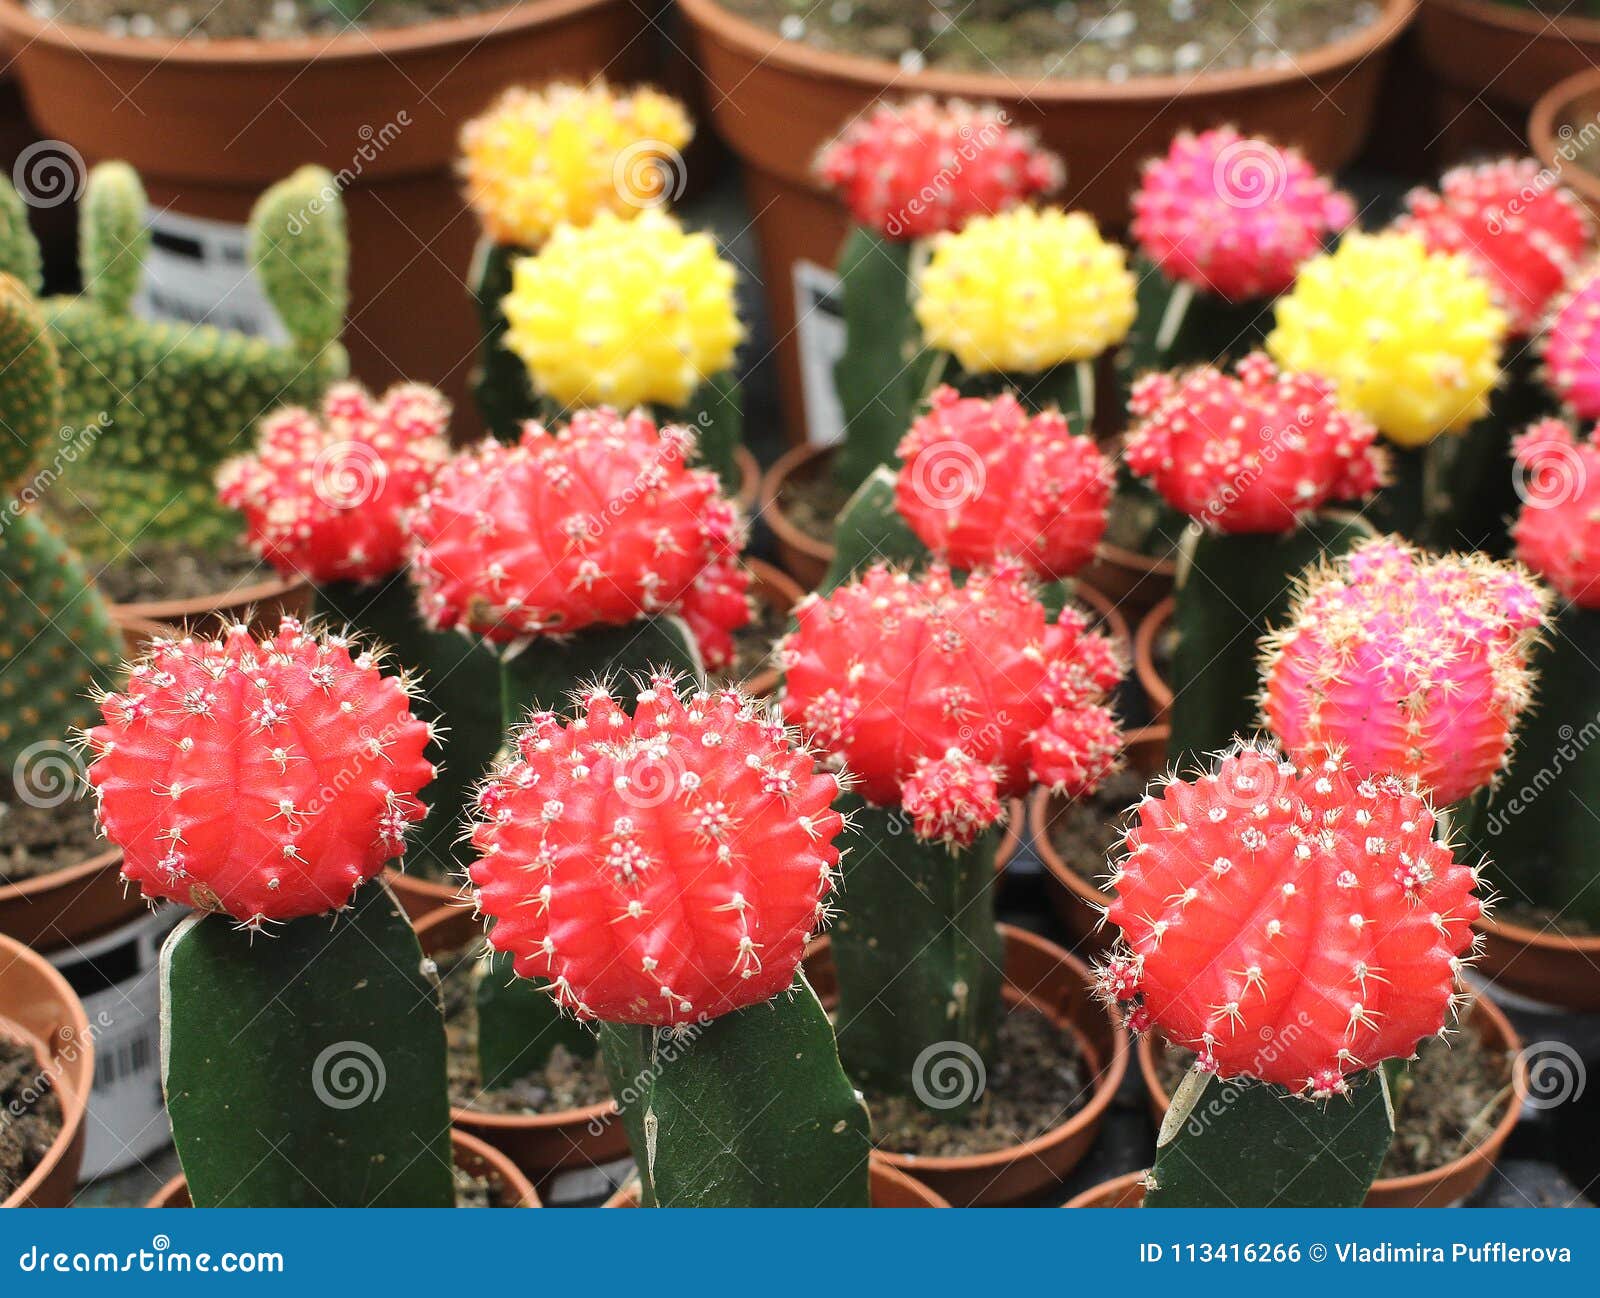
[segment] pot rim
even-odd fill
[[[1529,118],[1528,133],[1531,152],[1543,166],[1561,170],[1563,183],[1580,192],[1591,206],[1600,204],[1600,178],[1581,166],[1561,168],[1557,153],[1558,118],[1583,95],[1600,93],[1600,68],[1588,68],[1562,79],[1546,90],[1534,103]],[[1600,19],[1573,21],[1583,22],[1590,30],[1583,33],[1585,38],[1600,43]]]
[[[1574,953],[1600,956],[1600,935],[1580,937],[1533,929],[1509,921],[1495,920],[1485,915],[1474,922],[1475,928],[1503,941],[1552,953]]]
[[[244,38],[204,41],[183,38],[114,36],[94,28],[35,16],[18,0],[0,0],[0,28],[25,44],[37,41],[68,49],[93,61],[149,63],[151,76],[160,65],[173,64],[184,70],[217,65],[255,69],[274,66],[329,65],[387,62],[413,54],[456,46],[470,46],[618,3],[614,0],[526,0],[476,14],[444,18],[377,32],[352,31],[321,38],[312,36],[267,40]]]
[[[111,606],[113,620],[120,627],[132,623],[160,623],[185,632],[187,622],[221,614],[227,610],[280,601],[309,589],[309,582],[302,576],[287,577],[277,576],[228,591],[180,599],[116,603]],[[9,4],[16,0],[0,0],[0,13]]]
[[[70,887],[82,883],[91,877],[117,865],[122,860],[122,851],[119,847],[111,846],[79,862],[19,882],[0,885],[0,905],[15,900],[32,902],[58,888]]]
[[[1115,1205],[1101,1205],[1093,1201],[1106,1197],[1120,1197],[1123,1190],[1137,1184],[1146,1174],[1146,1169],[1140,1169],[1117,1176],[1092,1186],[1069,1199],[1061,1207],[1065,1209],[1074,1209],[1111,1207]]]
[[[1171,707],[1174,697],[1172,689],[1156,668],[1154,660],[1155,639],[1171,620],[1175,611],[1175,596],[1169,595],[1153,606],[1140,622],[1134,638],[1134,667],[1137,678],[1155,713],[1162,714]]]
[[[1391,1194],[1420,1189],[1443,1182],[1473,1163],[1497,1159],[1499,1150],[1521,1117],[1521,1097],[1527,1086],[1527,1062],[1521,1057],[1522,1041],[1509,1020],[1488,995],[1478,991],[1466,1027],[1481,1014],[1484,1021],[1479,1035],[1495,1039],[1512,1058],[1512,1088],[1505,1101],[1505,1112],[1484,1137],[1464,1153],[1449,1162],[1427,1171],[1396,1177],[1380,1177],[1373,1182],[1372,1190]],[[1170,1101],[1156,1072],[1155,1035],[1152,1031],[1139,1039],[1136,1050],[1141,1077],[1154,1103],[1161,1101],[1163,1112]]]
[[[756,557],[747,556],[742,559],[752,578],[752,596],[786,616],[804,597],[805,592],[791,576],[775,565]],[[782,673],[771,661],[770,646],[768,656],[753,674],[739,684],[739,688],[750,697],[769,698],[777,687]]]
[[[783,489],[803,468],[833,453],[836,444],[803,442],[788,449],[771,466],[762,477],[759,501],[761,515],[781,542],[824,564],[832,563],[835,546],[811,536],[788,518],[781,501]]]
[[[1176,577],[1177,563],[1175,559],[1156,558],[1103,540],[1096,546],[1096,558],[1104,562],[1129,569],[1143,576]]]
[[[1600,41],[1600,19],[1563,15],[1554,19],[1538,12],[1524,12],[1484,0],[1423,0],[1424,6],[1444,10],[1460,18],[1466,18],[1482,25],[1496,28],[1507,34],[1515,34],[1537,38]]]
[[[1414,16],[1419,0],[1384,0],[1383,12],[1367,27],[1340,40],[1307,52],[1305,56],[1278,68],[1233,70],[1193,77],[1171,76],[1136,78],[1118,84],[1097,79],[1039,78],[1029,87],[1009,76],[933,71],[910,73],[887,61],[814,49],[799,41],[791,41],[730,13],[713,0],[676,0],[692,23],[717,37],[757,64],[770,64],[786,72],[874,87],[880,93],[920,93],[979,100],[1018,98],[1044,106],[1110,101],[1133,105],[1158,103],[1290,85],[1362,60],[1397,38]]]
[[[523,1202],[516,1207],[539,1208],[544,1206],[533,1183],[507,1156],[490,1144],[452,1125],[450,1135],[453,1152],[459,1160],[459,1154],[469,1153],[491,1167],[495,1176],[499,1178],[505,1191],[520,1196]],[[144,1204],[147,1209],[171,1209],[181,1206],[170,1201],[177,1195],[187,1193],[186,1175],[181,1171],[160,1186]]]
[[[883,1161],[875,1149],[869,1156],[869,1192],[885,1183],[909,1190],[927,1201],[923,1206],[933,1208],[948,1208],[952,1206],[944,1197],[909,1173]],[[610,1209],[639,1207],[638,1198],[640,1186],[636,1174],[631,1175],[613,1192],[601,1206]]]
[[[71,1042],[80,1047],[81,1070],[55,1066],[51,1043],[37,1038],[22,1025],[7,1017],[0,1022],[13,1038],[35,1050],[42,1071],[53,1071],[53,1085],[62,1102],[62,1126],[36,1168],[0,1203],[0,1209],[26,1204],[54,1173],[81,1138],[88,1104],[88,1086],[78,1087],[74,1073],[80,1071],[92,1080],[94,1067],[94,1040],[83,1004],[63,975],[42,955],[22,943],[0,933],[0,969],[18,963],[30,966],[51,988],[61,1013],[57,1031],[71,1031]]]

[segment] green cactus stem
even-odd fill
[[[430,631],[418,616],[414,595],[403,572],[382,582],[365,585],[332,582],[315,590],[316,611],[336,624],[345,623],[391,652],[398,663],[417,677],[422,690],[411,706],[417,717],[441,725],[445,752],[427,792],[428,818],[413,832],[402,867],[406,872],[439,879],[463,873],[467,859],[458,840],[463,816],[475,786],[489,768],[502,740],[501,700],[489,683],[497,676],[497,660],[489,647],[455,633]]]
[[[1119,359],[1119,372],[1129,380],[1151,370],[1169,370],[1192,365],[1224,363],[1228,357],[1242,356],[1261,347],[1273,323],[1272,300],[1264,299],[1233,303],[1215,294],[1197,290],[1191,283],[1170,281],[1146,258],[1136,258],[1133,267],[1137,280],[1137,321]]]
[[[91,450],[70,471],[75,541],[94,564],[113,562],[139,541],[185,541],[197,546],[226,543],[236,535],[236,519],[216,500],[212,474],[221,460],[238,449],[262,415],[283,403],[314,404],[328,385],[348,373],[347,357],[337,341],[347,299],[347,257],[342,206],[331,174],[306,167],[264,193],[251,216],[251,254],[264,289],[291,336],[285,345],[205,325],[144,321],[130,316],[127,307],[141,279],[147,232],[143,228],[144,195],[136,175],[122,163],[104,163],[90,173],[81,211],[84,280],[92,289],[82,297],[48,299],[42,307],[59,347],[63,378],[63,424],[96,431]],[[0,181],[0,266],[37,265],[38,254],[26,229],[3,215],[17,199]]]
[[[579,1060],[593,1058],[599,1048],[596,1033],[573,1017],[558,1011],[544,982],[515,976],[509,953],[491,952],[474,969],[479,1076],[485,1089],[499,1088],[543,1070],[558,1046]]]
[[[42,266],[40,250],[29,225],[27,206],[11,184],[0,184],[0,273],[12,277],[28,292],[36,294],[42,290]]]
[[[801,973],[788,993],[713,1020],[667,1029],[602,1023],[600,1033],[609,1080],[637,1159],[644,1207],[865,1207],[868,1203],[868,1114],[842,1066],[826,1013]]]
[[[1536,703],[1519,728],[1510,766],[1494,788],[1458,810],[1457,823],[1473,852],[1487,855],[1486,877],[1508,904],[1552,914],[1600,934],[1600,890],[1594,886],[1596,830],[1592,810],[1600,801],[1600,678],[1594,666],[1600,659],[1600,611],[1565,605],[1556,615],[1549,635],[1535,645],[1529,662],[1538,683]]]
[[[1321,560],[1337,556],[1375,533],[1361,517],[1349,514],[1323,514],[1312,517],[1292,534],[1231,535],[1190,530],[1180,559],[1173,626],[1178,636],[1172,659],[1171,758],[1194,760],[1227,747],[1234,738],[1255,730],[1259,686],[1258,643],[1269,627],[1283,623],[1299,576]]]
[[[1224,1081],[1193,1069],[1178,1089],[1158,1137],[1157,1154],[1143,1202],[1146,1208],[1187,1207],[1360,1207],[1376,1177],[1394,1134],[1390,1065],[1367,1072],[1351,1085],[1351,1095],[1320,1101],[1292,1096],[1280,1086],[1234,1080]]]
[[[926,562],[929,553],[900,515],[896,501],[896,474],[888,467],[880,465],[861,482],[837,519],[834,536],[834,555],[819,591],[822,596],[847,583],[874,563],[883,562],[914,567]]]
[[[380,878],[363,885],[346,911],[290,921],[256,941],[225,915],[192,915],[173,931],[161,953],[163,1082],[177,1150],[196,1207],[451,1207],[454,1203],[443,1012],[438,980],[398,902]]]
[[[859,832],[858,846],[842,861],[844,907],[830,935],[840,991],[837,1018],[840,1054],[849,1075],[870,1092],[909,1096],[948,1120],[959,1120],[982,1093],[928,1099],[926,1050],[950,1042],[991,1064],[1002,1015],[1003,951],[994,910],[995,855],[1002,831],[992,827],[970,847],[953,853],[941,844],[919,841],[900,812],[868,806],[853,796],[845,799]]]
[[[832,465],[839,484],[854,492],[878,467],[896,464],[896,447],[909,427],[928,386],[931,372],[939,357],[924,350],[914,312],[913,262],[921,255],[919,244],[888,239],[866,227],[854,226],[847,234],[838,261],[846,346],[834,369],[834,381],[844,418],[844,439]]]

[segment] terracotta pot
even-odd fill
[[[873,1208],[949,1208],[951,1204],[927,1186],[907,1174],[879,1161],[875,1153],[869,1165],[869,1206]],[[613,1194],[602,1206],[606,1208],[639,1208],[639,1183],[631,1179]]]
[[[0,1035],[31,1047],[38,1061],[41,1077],[50,1079],[59,1098],[63,1121],[61,1129],[40,1163],[0,1207],[67,1207],[73,1199],[85,1141],[85,1115],[94,1073],[94,1039],[82,1003],[62,975],[39,954],[9,937],[0,936]]]
[[[1526,145],[1520,133],[1530,108],[1557,82],[1600,64],[1600,20],[1561,16],[1484,0],[1422,0],[1416,28],[1421,55],[1439,85],[1433,128],[1439,135],[1432,152],[1448,161],[1474,153],[1522,152]]]
[[[1584,65],[1585,70],[1568,77],[1543,92],[1534,104],[1528,128],[1532,151],[1546,169],[1581,198],[1592,213],[1600,214],[1600,175],[1583,164],[1578,152],[1595,148],[1592,130],[1595,122],[1600,119],[1600,68]],[[1593,59],[1600,64],[1600,19],[1583,23],[1593,29]]]
[[[1134,1208],[1142,1205],[1144,1188],[1141,1182],[1146,1172],[1141,1170],[1128,1173],[1097,1185],[1067,1201],[1063,1208]]]
[[[1169,596],[1153,607],[1140,622],[1134,641],[1134,657],[1135,673],[1148,701],[1153,720],[1157,724],[1166,724],[1173,699],[1172,689],[1156,663],[1156,652],[1159,641],[1171,622],[1175,609],[1175,599]]]
[[[832,446],[800,445],[787,450],[767,471],[761,484],[761,513],[774,535],[780,563],[804,590],[814,590],[823,582],[833,557],[834,545],[815,538],[792,522],[785,510],[782,497],[786,485],[792,480],[804,480],[825,471],[831,459]]]
[[[459,127],[507,85],[599,72],[625,83],[646,73],[650,59],[643,11],[631,0],[529,0],[511,7],[403,28],[284,40],[180,41],[123,37],[32,16],[17,0],[2,0],[0,30],[15,46],[14,62],[33,118],[42,133],[75,144],[88,163],[120,157],[141,171],[154,211],[242,224],[260,190],[303,164],[317,161],[341,178],[351,243],[351,306],[345,339],[356,375],[375,386],[406,378],[438,384],[451,397],[462,420],[474,418],[466,383],[480,334],[464,280],[478,232],[452,171]]]
[[[537,1208],[542,1206],[535,1187],[503,1153],[481,1140],[453,1127],[450,1133],[454,1166],[468,1174],[489,1179],[494,1208]],[[144,1205],[149,1208],[192,1208],[185,1177],[181,1174],[167,1181]]]
[[[1126,1036],[1095,997],[1093,977],[1087,966],[1048,940],[1011,925],[1000,924],[1005,947],[1005,998],[1008,1008],[1026,1006],[1044,1014],[1074,1038],[1094,1079],[1087,1104],[1064,1122],[1029,1141],[979,1155],[927,1157],[877,1150],[874,1159],[920,1180],[958,1206],[997,1206],[1017,1203],[1036,1196],[1064,1179],[1092,1146],[1105,1113],[1127,1070],[1128,1045]],[[813,943],[805,959],[806,974],[826,1006],[836,1000],[836,981],[831,956],[831,940],[824,936]]]
[[[845,211],[824,192],[809,169],[817,149],[881,95],[926,93],[999,103],[1021,125],[1032,127],[1067,163],[1066,206],[1086,208],[1109,229],[1124,226],[1142,159],[1164,149],[1178,128],[1235,123],[1245,134],[1265,134],[1299,146],[1319,169],[1332,170],[1353,158],[1366,134],[1388,46],[1410,21],[1417,0],[1387,0],[1381,17],[1367,29],[1282,67],[1111,82],[905,71],[894,63],[815,50],[734,16],[711,0],[678,0],[695,33],[698,61],[711,86],[711,115],[716,128],[742,160],[749,208],[757,215],[757,240],[778,349],[779,371],[790,437],[797,442],[805,438],[805,413],[796,330],[794,273],[797,262],[832,267],[846,229]]]
[[[1050,831],[1059,798],[1041,787],[1030,796],[1027,813],[1035,851],[1045,867],[1052,910],[1075,941],[1075,948],[1096,955],[1109,947],[1113,936],[1105,924],[1102,907],[1110,900],[1077,870],[1063,860],[1055,848]],[[1128,732],[1124,737],[1124,751],[1129,767],[1149,778],[1163,768],[1170,730],[1164,726],[1149,726]]]
[[[1096,557],[1079,575],[1080,579],[1101,592],[1130,618],[1141,615],[1172,594],[1176,575],[1176,561],[1149,556],[1102,541],[1097,550]]]
[[[759,463],[753,453],[746,447],[742,445],[735,449],[735,460],[741,483],[735,499],[745,517],[754,515],[758,505],[762,473]]]
[[[1482,1142],[1465,1155],[1430,1171],[1410,1176],[1380,1178],[1373,1183],[1363,1206],[1385,1208],[1449,1207],[1470,1197],[1485,1182],[1521,1113],[1521,1096],[1526,1093],[1524,1061],[1519,1057],[1522,1043],[1504,1014],[1481,992],[1474,1003],[1465,1028],[1476,1032],[1487,1048],[1513,1057],[1513,1090],[1505,1098],[1505,1112]],[[1167,1046],[1152,1032],[1138,1041],[1138,1065],[1148,1093],[1153,1120],[1159,1128],[1170,1101],[1160,1079],[1159,1064]],[[1104,1206],[1136,1206],[1129,1203]]]
[[[565,1168],[599,1166],[629,1155],[628,1135],[613,1103],[609,1101],[564,1112],[531,1116],[483,1113],[465,1108],[452,1107],[453,1125],[495,1147],[531,1177],[542,1178]],[[431,954],[466,945],[482,933],[481,923],[470,909],[458,905],[431,913],[416,925],[424,951]]]
[[[112,605],[112,617],[120,627],[138,627],[156,623],[208,635],[224,624],[247,617],[253,627],[275,629],[280,615],[303,617],[311,613],[312,589],[303,578],[286,579],[274,577],[224,593],[180,599],[147,601]],[[5,1],[0,0],[0,12]]]
[[[1600,936],[1572,937],[1549,931],[1540,931],[1506,921],[1480,918],[1473,927],[1484,938],[1484,948],[1473,969],[1510,991],[1544,1003],[1583,1013],[1600,1012],[1600,980],[1594,972],[1600,965]]]
[[[751,592],[755,599],[767,608],[786,615],[803,597],[804,591],[788,574],[759,559],[749,558],[744,561],[752,576]],[[771,695],[777,687],[781,674],[775,666],[765,666],[740,685],[745,693],[753,697],[762,698]]]
[[[120,878],[121,850],[100,844],[80,863],[20,883],[0,885],[0,932],[39,951],[53,951],[116,927],[143,912],[147,907],[137,888],[124,884]],[[118,617],[117,622],[124,641],[124,653],[131,659],[140,655],[151,639],[171,633],[172,628],[150,620]]]

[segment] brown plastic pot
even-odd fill
[[[1584,132],[1600,120],[1600,68],[1585,65],[1584,70],[1562,80],[1540,95],[1533,107],[1528,127],[1531,150],[1548,172],[1577,194],[1593,214],[1600,215],[1600,174],[1584,165],[1573,140],[1585,141]],[[1600,64],[1600,19],[1584,23],[1594,29],[1594,61]],[[1592,148],[1596,142],[1591,138],[1581,145],[1584,150]]]
[[[229,623],[246,618],[254,628],[275,630],[280,616],[306,617],[312,608],[312,589],[303,578],[286,579],[274,577],[223,593],[182,599],[147,601],[112,605],[112,617],[119,627],[137,627],[157,623],[202,634],[210,634]]]
[[[452,1125],[494,1146],[531,1177],[539,1180],[564,1169],[598,1166],[626,1157],[630,1151],[626,1131],[613,1101],[572,1110],[540,1115],[491,1114],[453,1106]],[[428,914],[416,927],[424,951],[431,954],[466,945],[482,933],[481,923],[470,909],[458,905]]]
[[[1438,135],[1435,154],[1452,161],[1473,153],[1521,152],[1527,145],[1520,134],[1530,108],[1557,82],[1600,65],[1600,20],[1563,16],[1481,0],[1422,0],[1416,28],[1420,54],[1438,84],[1433,126]]]
[[[85,1116],[94,1073],[94,1042],[83,1004],[62,975],[39,954],[9,937],[0,936],[0,1035],[31,1047],[38,1062],[41,1079],[48,1079],[59,1098],[63,1120],[61,1130],[34,1171],[1,1203],[0,1207],[67,1207],[73,1199],[85,1141]]]
[[[498,1208],[537,1208],[543,1206],[534,1186],[502,1151],[467,1133],[453,1127],[450,1133],[453,1159],[456,1168],[470,1175],[487,1178],[491,1182],[492,1206]],[[149,1208],[192,1208],[185,1177],[181,1174],[167,1181],[144,1205]]]
[[[1520,1055],[1521,1041],[1506,1016],[1485,996],[1479,992],[1465,1027],[1477,1033],[1487,1048],[1507,1054],[1513,1059],[1513,1086],[1504,1099],[1505,1112],[1483,1141],[1462,1157],[1423,1173],[1400,1177],[1381,1177],[1372,1184],[1364,1206],[1380,1208],[1450,1207],[1470,1197],[1482,1185],[1497,1162],[1501,1150],[1521,1114],[1521,1096],[1526,1093],[1525,1064]],[[1167,1046],[1153,1032],[1140,1039],[1137,1049],[1138,1065],[1147,1090],[1152,1116],[1158,1128],[1171,1102],[1160,1079],[1159,1064]]]
[[[752,576],[751,593],[755,599],[769,609],[786,615],[804,597],[804,591],[788,574],[762,560],[751,558],[744,561]],[[763,698],[773,694],[781,675],[777,667],[768,665],[740,684],[741,689],[752,698]]]
[[[463,202],[453,170],[459,127],[506,86],[601,72],[623,82],[642,76],[651,62],[644,11],[631,0],[530,0],[510,7],[401,28],[282,40],[189,40],[119,37],[30,14],[18,0],[0,0],[0,31],[15,47],[13,59],[31,114],[41,133],[73,143],[89,163],[122,158],[141,171],[154,209],[242,224],[260,191],[304,163],[321,163],[342,180],[351,246],[351,306],[345,339],[356,375],[375,386],[403,379],[431,382],[449,394],[462,421],[475,418],[466,387],[480,333],[464,281],[479,228]]]
[[[1103,907],[1111,900],[1078,871],[1062,859],[1054,847],[1050,830],[1060,798],[1041,787],[1030,796],[1027,812],[1035,850],[1047,872],[1049,898],[1056,916],[1075,941],[1075,948],[1097,955],[1109,947],[1113,938],[1105,923]],[[1124,754],[1129,767],[1149,778],[1163,768],[1170,731],[1166,726],[1149,726],[1128,732],[1124,737]]]
[[[1263,134],[1299,146],[1319,169],[1332,170],[1353,158],[1366,135],[1388,47],[1411,20],[1417,0],[1387,0],[1380,17],[1369,28],[1281,67],[1111,82],[937,72],[906,73],[895,63],[816,50],[733,15],[712,0],[678,0],[694,32],[699,65],[708,81],[713,124],[743,162],[749,209],[755,213],[762,274],[778,344],[779,372],[790,438],[804,441],[805,418],[795,326],[794,265],[801,260],[831,268],[847,228],[844,210],[822,188],[810,169],[816,150],[880,96],[925,93],[998,103],[1020,124],[1034,129],[1067,163],[1066,205],[1089,210],[1107,228],[1123,227],[1142,159],[1163,150],[1177,129],[1234,123],[1246,134]]]
[[[0,932],[39,951],[54,951],[120,925],[141,913],[147,906],[138,890],[120,879],[121,850],[111,847],[94,850],[80,863],[17,883],[0,885]],[[152,638],[170,634],[173,628],[145,619],[117,617],[125,654],[131,659],[140,656]]]
[[[1166,724],[1173,699],[1173,691],[1155,661],[1157,644],[1171,623],[1175,609],[1175,599],[1169,596],[1153,607],[1140,622],[1134,639],[1134,663],[1136,676],[1146,696],[1153,719],[1157,724]]]
[[[1029,1141],[979,1155],[944,1157],[923,1157],[879,1150],[873,1158],[922,1182],[957,1206],[1000,1206],[1028,1200],[1060,1182],[1086,1154],[1127,1069],[1128,1047],[1126,1036],[1094,994],[1094,980],[1087,966],[1050,941],[1012,925],[998,925],[1004,940],[1005,982],[1003,990],[1008,1008],[1026,1006],[1044,1014],[1074,1038],[1094,1079],[1087,1104],[1064,1122]],[[805,959],[806,974],[826,1006],[836,1000],[837,986],[828,937],[814,941]]]
[[[1480,918],[1473,927],[1484,939],[1484,948],[1473,969],[1510,991],[1544,1003],[1583,1013],[1600,1012],[1600,937],[1572,937],[1553,932],[1537,930],[1506,921]]]
[[[869,1206],[873,1208],[949,1208],[951,1204],[927,1186],[905,1173],[879,1161],[878,1155],[874,1154],[869,1165]],[[606,1208],[639,1208],[639,1183],[631,1178],[601,1205]]]

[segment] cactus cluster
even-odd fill
[[[102,722],[86,734],[93,760],[88,770],[106,835],[123,848],[123,875],[151,898],[174,898],[205,912],[222,911],[251,928],[344,907],[357,887],[404,851],[407,828],[425,814],[417,795],[433,776],[425,754],[432,728],[413,717],[406,680],[381,674],[378,658],[341,637],[320,635],[285,617],[274,634],[258,640],[247,626],[232,625],[214,639],[164,638],[131,669],[125,686],[102,700]]]
[[[200,546],[225,541],[234,533],[234,522],[215,499],[213,473],[260,417],[284,401],[313,401],[348,369],[338,338],[347,305],[347,253],[342,206],[331,174],[308,166],[266,191],[257,202],[250,221],[250,251],[254,270],[290,337],[282,344],[210,326],[147,321],[131,314],[150,234],[144,224],[145,196],[136,174],[124,164],[106,163],[92,169],[81,206],[83,278],[89,289],[80,297],[47,299],[43,304],[50,330],[58,340],[63,378],[63,422],[70,427],[100,429],[92,450],[71,473],[74,496],[85,508],[74,512],[75,541],[91,559],[104,565],[141,540],[183,539]],[[10,239],[29,239],[25,224],[4,222],[0,229]],[[0,248],[0,264],[15,265],[24,252]],[[3,184],[0,202],[18,204],[15,192]]]
[[[1105,531],[1113,480],[1111,467],[1090,436],[1072,433],[1067,418],[1054,409],[1031,416],[1009,392],[994,399],[964,398],[952,387],[941,386],[901,441],[897,453],[903,465],[896,479],[895,501],[901,516],[932,554],[957,568],[976,569],[1006,558],[1017,559],[1042,578],[1068,578],[1091,560]]]
[[[1594,247],[1594,227],[1586,208],[1568,189],[1545,181],[1539,164],[1530,158],[1509,159],[1451,169],[1442,176],[1437,191],[1416,188],[1406,196],[1406,211],[1395,228],[1418,235],[1430,251],[1465,255],[1492,287],[1497,301],[1509,316],[1510,330],[1520,336],[1535,332],[1549,304]]]
[[[1058,157],[1037,145],[1031,133],[1012,124],[1009,116],[993,105],[972,105],[959,100],[937,101],[925,94],[901,103],[879,102],[848,124],[838,137],[821,150],[815,162],[817,174],[847,205],[856,224],[893,241],[910,241],[960,229],[971,217],[996,213],[1058,188],[1065,174]]]
[[[24,285],[10,275],[0,274],[0,665],[0,802],[9,801],[27,777],[16,765],[33,745],[58,742],[63,734],[93,719],[92,691],[107,686],[120,656],[120,640],[108,608],[76,553],[41,519],[37,501],[46,495],[60,468],[44,459],[61,432],[61,373],[58,350],[38,306]]]
[[[1131,471],[1148,479],[1173,507],[1208,528],[1227,533],[1290,532],[1310,514],[1334,502],[1361,500],[1379,487],[1384,471],[1384,457],[1374,444],[1378,431],[1365,417],[1340,408],[1331,384],[1315,375],[1280,372],[1266,355],[1254,352],[1237,363],[1235,377],[1209,366],[1182,373],[1152,373],[1138,380],[1132,392],[1129,409],[1140,421],[1126,439],[1123,458]]]
[[[1350,225],[1356,213],[1350,197],[1332,187],[1295,149],[1282,149],[1267,141],[1244,137],[1233,127],[1224,127],[1193,133],[1185,130],[1174,137],[1166,154],[1147,160],[1133,202],[1132,236],[1141,253],[1169,279],[1236,302],[1275,297],[1290,286],[1301,263],[1321,250],[1326,239]]]

